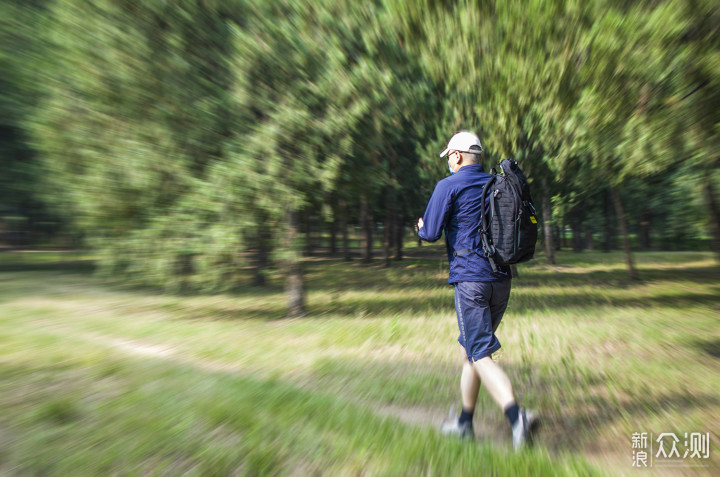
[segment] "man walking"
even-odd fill
[[[438,182],[423,217],[418,220],[418,237],[429,242],[437,241],[444,230],[449,263],[449,283],[454,286],[456,314],[460,333],[458,340],[464,349],[467,360],[463,366],[461,378],[462,411],[458,419],[444,424],[441,431],[445,434],[474,439],[473,416],[481,382],[493,399],[504,411],[512,427],[513,445],[517,451],[526,443],[536,417],[534,413],[518,406],[510,381],[500,366],[492,360],[492,356],[501,346],[495,334],[508,302],[511,286],[511,275],[508,267],[499,267],[494,273],[488,260],[482,255],[479,231],[482,189],[491,176],[484,172],[481,163],[483,149],[478,137],[471,132],[463,131],[453,135],[440,157],[448,156],[448,164],[451,176]]]

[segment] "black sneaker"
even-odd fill
[[[531,439],[531,435],[538,422],[538,416],[536,412],[522,408],[521,407],[520,410],[517,422],[512,426],[513,444],[514,450],[518,451],[524,447]]]

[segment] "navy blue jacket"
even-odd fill
[[[484,172],[481,164],[469,164],[462,167],[457,173],[439,181],[430,199],[423,218],[424,226],[417,232],[420,238],[429,242],[437,241],[444,230],[450,270],[448,282],[452,284],[464,281],[487,282],[504,280],[511,277],[509,267],[499,267],[497,272],[493,272],[488,260],[483,256],[479,231],[482,188],[492,176]],[[477,252],[453,256],[453,252],[469,249]]]

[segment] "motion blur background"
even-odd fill
[[[340,247],[349,228],[359,227],[372,248],[372,235],[381,229],[390,254],[399,254],[400,239],[422,213],[435,182],[444,176],[447,164],[437,155],[454,131],[475,130],[487,146],[486,168],[509,156],[517,158],[530,177],[544,224],[542,238],[552,260],[552,247],[572,237],[572,247],[611,249],[623,243],[642,249],[720,249],[718,201],[720,88],[720,13],[715,1],[579,2],[410,2],[389,0],[368,2],[232,1],[228,2],[6,1],[2,4],[0,215],[1,242],[10,246],[49,244],[91,247],[100,253],[101,273],[170,289],[223,290],[241,284],[235,270],[250,262],[257,268],[257,282],[273,260],[296,261],[315,246]]]
[[[638,268],[638,252],[693,251],[700,265],[687,274],[706,278],[703,298],[709,327],[717,326],[717,268],[711,262],[720,258],[720,6],[713,0],[655,1],[505,1],[373,0],[369,1],[159,0],[5,0],[0,3],[0,245],[6,252],[60,250],[82,253],[95,278],[176,296],[266,294],[280,286],[281,317],[318,314],[307,302],[307,287],[328,293],[329,304],[343,302],[336,288],[361,262],[384,270],[421,251],[412,231],[437,181],[447,175],[447,162],[437,156],[456,130],[474,130],[484,143],[486,171],[505,157],[515,157],[530,178],[533,197],[542,218],[537,263],[553,266],[568,250],[596,253],[595,265],[619,259],[622,287],[644,276]],[[312,263],[335,257],[322,281],[308,271]],[[639,259],[646,264],[687,262],[660,254]],[[262,313],[262,306],[243,305],[238,312]],[[717,353],[719,340],[705,343],[708,354]],[[333,268],[353,259],[344,274]],[[384,274],[384,279],[395,282],[403,276]],[[432,249],[440,265],[442,250]]]

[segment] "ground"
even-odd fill
[[[307,260],[308,317],[286,320],[279,270],[266,289],[248,287],[227,295],[176,296],[128,288],[93,276],[91,258],[81,253],[0,253],[0,473],[14,475],[122,475],[419,474],[496,473],[500,475],[634,475],[632,433],[710,433],[710,458],[685,459],[672,468],[658,458],[650,472],[661,475],[712,475],[720,472],[718,430],[720,426],[720,270],[709,253],[685,252],[635,254],[642,282],[628,281],[620,253],[560,252],[555,266],[544,265],[541,257],[520,267],[507,313],[497,333],[504,347],[495,357],[507,371],[522,403],[540,411],[544,423],[534,448],[515,456],[511,451],[509,429],[502,413],[482,391],[475,420],[477,444],[446,441],[436,429],[459,399],[457,327],[441,247],[409,248],[407,259],[388,268],[321,257]]]

